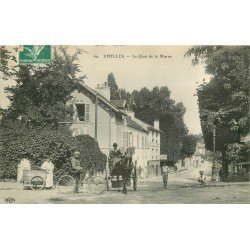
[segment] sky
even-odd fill
[[[79,58],[79,62],[81,71],[79,74],[88,76],[84,83],[93,88],[105,82],[109,73],[113,72],[117,83],[120,88],[124,88],[128,91],[138,90],[144,87],[151,89],[155,86],[167,86],[171,92],[171,98],[178,102],[182,102],[186,108],[186,112],[184,119],[190,133],[196,134],[201,133],[200,123],[197,103],[196,89],[206,76],[203,65],[199,65],[194,67],[191,63],[191,59],[183,56],[190,46],[174,46],[77,46],[85,51]],[[1,81],[0,88],[0,106],[5,108],[8,104],[8,100],[4,91],[4,87],[14,83]],[[73,53],[75,50],[75,46],[68,46],[69,51]]]

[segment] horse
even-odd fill
[[[135,152],[135,148],[134,147],[130,147],[126,149],[126,150],[120,161],[117,162],[114,167],[111,173],[112,176],[117,175],[118,188],[119,186],[119,176],[122,176],[123,185],[123,189],[122,193],[126,195],[127,193],[127,183],[131,175],[133,168],[134,170],[135,165],[133,162],[133,156]]]

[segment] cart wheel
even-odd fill
[[[106,180],[99,176],[96,176],[92,177],[89,181],[89,187],[92,192],[99,194],[103,193],[106,190],[107,184]]]
[[[63,175],[63,176],[59,178],[57,185],[59,192],[64,193],[62,194],[73,193],[75,188],[76,188],[76,181],[72,176],[68,175]]]
[[[31,189],[34,190],[42,190],[45,184],[45,183],[42,177],[40,176],[34,176],[30,181],[30,183],[29,184]]]

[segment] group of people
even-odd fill
[[[79,151],[75,151],[71,159],[71,164],[72,170],[73,170],[76,177],[77,182],[77,186],[75,192],[79,192],[78,189],[78,181],[82,182],[85,176],[86,172],[82,166],[81,167],[80,157],[80,153]],[[49,189],[53,187],[54,183],[53,178],[54,180],[53,173],[54,169],[54,165],[52,162],[52,158],[51,156],[47,156],[45,162],[41,165],[40,169],[41,169],[47,172],[46,173],[45,188]],[[32,169],[31,162],[27,154],[23,156],[23,157],[18,165],[17,172],[17,182],[19,183],[23,182],[25,171],[28,171]]]
[[[120,161],[124,154],[122,152],[118,147],[118,144],[116,143],[113,144],[113,148],[110,152],[109,157],[109,161],[110,171],[112,174],[112,171],[116,163]],[[166,163],[164,163],[161,169],[162,176],[163,180],[163,184],[165,189],[167,188],[168,180],[168,176],[170,172],[170,168],[168,167]],[[138,169],[138,173],[141,174],[142,170],[141,166],[139,166]]]
[[[51,160],[51,156],[47,156],[46,160],[44,162],[41,166],[41,169],[47,172],[46,173],[45,187],[48,188],[48,189],[53,187],[53,175],[54,165]],[[20,162],[17,169],[17,182],[19,183],[23,181],[24,171],[30,170],[32,169],[30,160],[29,159],[27,155],[23,157]]]
[[[75,151],[71,159],[71,166],[74,173],[76,177],[77,183],[76,187],[75,192],[79,192],[78,189],[78,185],[79,181],[81,183],[84,179],[86,174],[86,170],[82,167],[82,165],[80,161],[80,153],[79,151]],[[46,171],[46,174],[45,187],[49,189],[53,187],[53,182],[54,184],[53,177],[54,165],[51,160],[52,160],[50,156],[47,156],[46,160],[44,162],[41,166],[42,170]],[[109,161],[110,173],[112,173],[114,166],[121,160],[124,155],[120,149],[118,148],[118,144],[114,142],[113,147],[113,148],[110,152],[109,157]],[[23,181],[23,179],[24,171],[31,170],[31,163],[27,155],[26,156],[22,158],[18,166],[17,173],[17,182],[19,183]],[[162,171],[163,183],[165,188],[167,187],[168,179],[168,175],[170,171],[168,166],[165,163],[162,167]]]

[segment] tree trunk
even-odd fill
[[[224,149],[222,152],[222,180],[223,182],[226,181],[228,174],[228,161],[226,159],[226,153]]]

